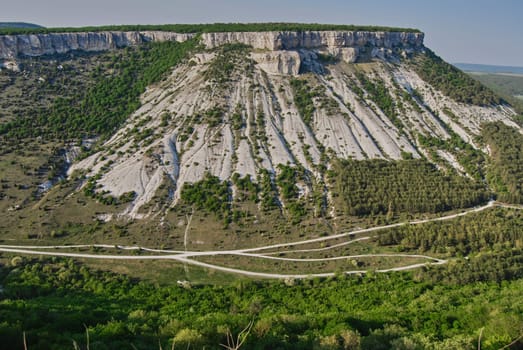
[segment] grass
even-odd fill
[[[194,259],[216,265],[250,271],[286,274],[305,274],[347,271],[368,271],[398,267],[421,263],[432,263],[431,259],[403,256],[379,257],[364,256],[328,261],[289,261],[268,259],[261,257],[250,257],[227,254],[222,255],[195,257]],[[404,253],[404,246],[396,244],[381,245],[379,237],[388,235],[395,230],[385,229],[366,234],[352,235],[319,242],[256,251],[256,253],[281,258],[312,259],[321,259],[333,257],[378,254],[419,254],[416,249]],[[203,283],[207,281],[226,281],[228,277],[231,281],[243,276],[229,274],[184,264],[171,260],[118,260],[104,259],[100,260],[77,258],[87,265],[129,275],[138,278],[158,283],[173,283],[178,280],[187,280],[193,283]],[[136,242],[138,235],[134,234],[118,238],[108,233],[109,225],[104,225],[92,233],[79,232],[61,237],[52,238],[16,240],[12,241],[4,239],[1,243],[11,245],[22,244],[57,245],[69,243],[85,243],[89,241],[112,244],[140,244],[149,248],[174,249],[168,246],[161,247],[146,238],[141,242]],[[454,219],[446,222],[447,225],[458,224],[464,219],[475,221],[474,216],[499,215],[506,212],[506,220],[514,220],[506,227],[512,227],[517,224],[519,216],[511,214],[511,209],[494,208],[484,212]],[[154,254],[143,251],[130,251],[95,248],[73,248],[56,250],[62,252],[75,252],[95,254],[136,255],[148,256]],[[462,255],[450,252],[435,252],[429,251],[426,255],[437,258],[455,258]],[[236,237],[243,246],[254,247],[262,244],[253,244],[248,236]],[[416,225],[411,228],[421,232],[426,229],[434,228],[434,223]],[[361,238],[367,235],[373,238],[336,247],[335,246]],[[216,247],[209,245],[207,249],[235,249],[231,246]],[[15,255],[2,253],[7,262]],[[204,250],[194,245],[189,250]],[[277,240],[264,244],[277,243]]]
[[[427,259],[415,257],[410,258],[406,257],[368,257],[346,258],[335,260],[316,261],[312,262],[308,261],[294,261],[276,260],[254,257],[249,257],[233,255],[217,255],[219,256],[198,257],[196,260],[216,265],[243,270],[248,266],[249,271],[270,273],[287,274],[315,274],[348,271],[360,271],[386,269],[421,263],[432,262]]]
[[[173,285],[178,281],[186,280],[195,285],[203,284],[208,285],[231,285],[239,280],[248,279],[247,277],[236,275],[232,279],[230,274],[190,265],[186,265],[173,261],[155,261],[147,260],[139,261],[119,260],[114,262],[114,264],[108,264],[106,260],[78,259],[81,263],[92,268],[100,270],[114,272],[125,275],[152,283],[166,286]]]

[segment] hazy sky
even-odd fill
[[[0,21],[20,21],[31,22],[50,27],[114,24],[206,23],[211,22],[265,22],[269,21],[383,25],[419,28],[426,33],[425,44],[449,62],[460,62],[523,66],[523,0],[298,0],[109,0],[15,0],[5,2],[0,9]]]

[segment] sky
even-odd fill
[[[449,62],[454,63],[458,62],[516,66],[523,66],[523,0],[262,0],[82,0],[16,0],[6,2],[0,8],[0,21],[19,21],[36,23],[47,27],[82,26],[117,24],[211,23],[216,22],[295,22],[372,25],[417,28],[425,32],[425,45]]]

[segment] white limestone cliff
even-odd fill
[[[193,34],[183,34],[170,32],[152,31],[136,32],[128,31],[126,32],[108,31],[96,32],[60,33],[38,34],[8,35],[0,35],[0,59],[13,59],[19,56],[37,56],[55,54],[61,54],[76,50],[87,51],[103,51],[135,45],[151,41],[185,41],[195,35]]]
[[[205,33],[201,35],[202,43],[210,49],[229,43],[241,43],[251,46],[256,49],[261,49],[273,51],[284,50],[311,49],[325,49],[347,61],[354,61],[359,52],[374,48],[391,50],[396,49],[413,50],[422,49],[424,34],[416,32],[378,32],[356,31],[321,31],[281,32],[237,32]],[[75,50],[90,51],[104,51],[138,44],[151,41],[185,41],[197,35],[162,31],[103,31],[95,32],[0,35],[0,59],[12,59],[22,55],[29,56],[35,56],[64,53]]]

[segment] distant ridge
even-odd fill
[[[496,73],[508,73],[523,74],[523,67],[506,66],[490,65],[477,64],[463,63],[454,63],[454,67],[455,66],[464,71],[473,72]]]
[[[11,28],[22,29],[36,29],[43,28],[45,27],[36,24],[23,22],[0,22],[0,29],[7,29]]]

